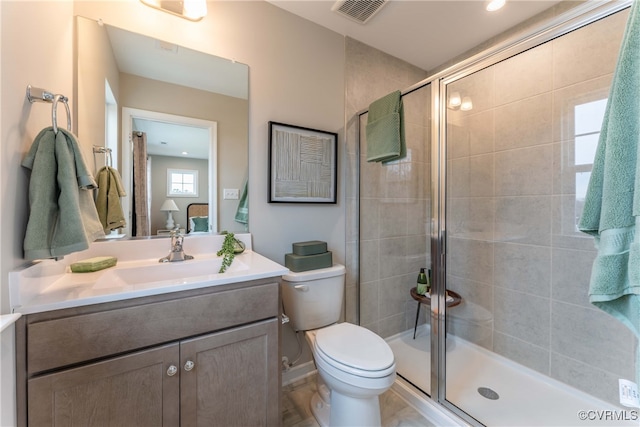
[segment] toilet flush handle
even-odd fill
[[[308,285],[295,285],[294,288],[295,289],[299,291],[306,292],[310,291]]]

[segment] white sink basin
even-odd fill
[[[116,268],[106,270],[91,288],[96,290],[108,288],[137,289],[161,286],[185,284],[197,281],[210,281],[223,274],[227,274],[241,272],[250,268],[237,257],[224,273],[219,273],[222,258],[199,260],[192,260],[177,262],[159,263],[142,267]]]

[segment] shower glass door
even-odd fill
[[[614,68],[628,14],[628,8],[504,60],[470,72],[443,85],[446,125],[446,288],[461,296],[461,304],[446,308],[446,401],[486,425],[602,425],[605,420],[597,416],[611,410],[620,419],[608,425],[633,425],[632,409],[619,406],[618,378],[635,379],[634,350],[638,344],[632,333],[616,320],[588,302],[590,271],[596,254],[593,239],[577,230]],[[593,411],[586,421],[581,411]]]
[[[431,199],[430,192],[431,163],[430,156],[431,124],[431,89],[429,84],[403,95],[405,141],[407,150],[406,158],[386,163],[367,163],[366,158],[366,132],[367,114],[360,116],[360,187],[359,191],[360,215],[359,255],[360,263],[360,324],[376,333],[388,341],[394,352],[398,374],[428,394],[430,390],[429,326],[427,322],[430,309],[424,296],[414,300],[410,290],[415,287],[420,267],[430,268],[430,248],[429,244]]]

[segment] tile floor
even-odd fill
[[[319,426],[310,410],[309,404],[311,397],[316,390],[316,376],[312,375],[304,379],[299,380],[283,387],[283,398],[282,404],[283,408],[282,427],[319,427]],[[380,398],[382,417],[382,427],[422,427],[433,426],[423,416],[410,406],[392,390],[388,390]]]

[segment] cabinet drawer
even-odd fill
[[[31,376],[36,373],[172,341],[276,316],[279,314],[279,295],[277,282],[251,287],[217,292],[171,300],[48,320],[27,324],[27,375]]]

